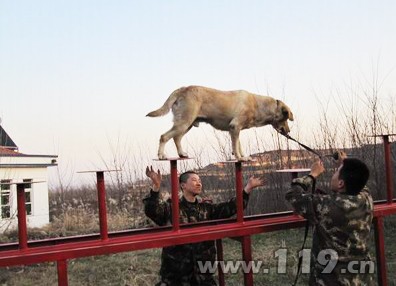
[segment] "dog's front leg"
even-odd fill
[[[240,156],[241,156],[239,160],[242,161],[251,161],[253,160],[251,156],[245,156],[243,150],[241,146],[240,139],[240,138],[238,135],[237,142],[237,147],[239,151]]]
[[[233,125],[231,125],[230,132],[229,132],[231,137],[232,145],[233,152],[235,157],[238,161],[250,161],[253,159],[249,156],[245,157],[243,154],[241,146],[239,137],[240,133],[240,129],[237,128]]]
[[[239,136],[240,130],[235,128],[234,126],[231,126],[229,133],[231,138],[232,146],[233,153],[236,159],[236,160],[240,161],[242,158],[238,144],[239,140]]]
[[[237,142],[237,147],[239,151],[240,156],[243,157],[244,157],[244,153],[241,147],[240,138],[238,135]]]

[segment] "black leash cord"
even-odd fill
[[[300,253],[301,255],[299,256],[298,265],[296,276],[293,284],[290,285],[295,286],[296,286],[300,275],[302,270],[302,264],[303,260],[302,251],[304,250],[309,230],[310,224],[308,220],[306,220],[305,230],[304,235],[304,239],[301,248]],[[316,188],[316,183],[314,179],[311,192],[314,193],[314,192]]]
[[[304,144],[291,137],[290,135],[280,133],[283,135],[288,139],[289,139],[297,143],[308,151],[316,155],[321,159],[322,159],[322,155],[317,152],[311,148]],[[302,270],[302,265],[303,259],[302,254],[299,258],[297,271],[295,279],[293,284],[291,284],[292,286],[296,286],[300,275]],[[306,240],[308,235],[310,225],[308,220],[306,221],[305,230],[303,244],[302,243],[301,251],[303,251],[305,247]],[[313,182],[312,189],[312,193],[314,192],[316,187],[315,184],[315,179]]]
[[[284,136],[288,139],[289,139],[295,142],[304,148],[308,151],[316,155],[321,159],[322,159],[322,155],[320,154],[316,151],[306,145],[291,137],[290,135],[281,133]]]

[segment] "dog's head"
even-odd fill
[[[274,121],[273,119],[272,125],[277,131],[284,135],[289,133],[290,129],[288,124],[288,120],[293,121],[294,119],[293,114],[290,109],[286,104],[279,100],[276,100],[277,104],[275,114]]]

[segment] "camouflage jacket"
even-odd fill
[[[198,265],[198,261],[209,261],[214,262],[216,258],[216,250],[214,241],[205,241],[203,242],[171,246],[163,248],[161,259],[161,267],[160,274],[163,285],[175,286],[194,285],[217,285],[211,273],[201,273]],[[183,196],[179,201],[180,223],[191,223],[215,219],[219,219],[228,218],[236,214],[236,199],[233,198],[226,202],[216,204],[198,199],[193,203],[188,202]],[[171,212],[171,200],[164,201],[160,199],[159,192],[155,192],[151,190],[149,195],[143,200],[145,209],[145,214],[157,224],[161,226],[171,224],[172,215]],[[249,195],[243,191],[243,200],[244,208],[247,206]]]
[[[291,188],[286,194],[286,198],[292,205],[295,211],[308,220],[313,227],[313,240],[311,252],[311,260],[310,285],[372,285],[372,275],[370,275],[368,267],[370,263],[374,266],[369,256],[368,245],[373,215],[373,201],[368,189],[364,188],[358,195],[350,195],[330,191],[326,192],[315,190],[312,194],[313,177],[309,176],[293,179]],[[335,259],[329,267],[325,268],[329,262],[328,258],[325,254],[332,255]],[[361,265],[365,270],[360,270]],[[362,273],[356,273],[357,270]]]

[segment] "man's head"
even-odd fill
[[[188,171],[183,173],[179,176],[179,183],[180,187],[182,190],[185,197],[194,197],[200,194],[202,190],[202,185],[201,180],[199,176],[196,172],[192,171]]]
[[[346,194],[351,195],[355,195],[359,193],[367,183],[369,176],[369,170],[365,163],[364,163],[358,159],[352,158],[346,158],[341,165],[334,174],[331,180],[331,190],[340,192],[345,191]]]

